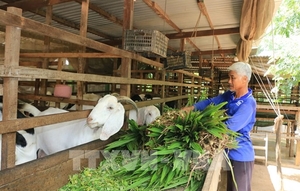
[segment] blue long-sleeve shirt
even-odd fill
[[[226,113],[231,117],[224,122],[228,128],[241,134],[237,139],[238,143],[238,148],[234,149],[227,150],[229,158],[233,160],[245,162],[248,161],[254,161],[254,151],[250,137],[250,132],[255,124],[256,118],[256,102],[252,94],[252,90],[248,88],[248,93],[240,98],[235,98],[235,92],[227,91],[225,93],[215,97],[198,102],[194,104],[195,110],[203,111],[208,105],[213,104],[219,104],[223,102],[229,102],[225,105]]]

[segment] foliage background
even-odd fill
[[[286,93],[290,91],[293,86],[298,86],[300,81],[300,0],[283,0],[271,23],[266,33],[262,38],[260,45],[258,49],[258,55],[271,56],[272,60],[277,62],[275,64],[270,66],[267,72],[273,75],[276,83],[275,85],[276,89],[281,90]]]

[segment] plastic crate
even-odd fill
[[[164,35],[160,32],[156,30],[126,30],[124,44],[124,49],[130,51],[132,51],[144,53],[152,53],[166,58],[168,42],[169,39]]]
[[[191,52],[187,51],[185,51],[181,52],[173,53],[172,55],[168,55],[167,59],[166,57],[165,68],[168,69],[179,69],[190,68],[192,67],[191,60]]]

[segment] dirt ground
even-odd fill
[[[280,190],[280,179],[278,178],[276,165],[268,164],[268,166],[266,166],[262,164],[255,164],[254,169],[252,180],[252,190],[255,191],[275,191]],[[282,167],[282,175],[283,179],[282,180],[283,190],[286,191],[299,191],[300,189],[300,168],[298,169],[287,167]]]
[[[255,164],[252,179],[252,190],[255,191],[273,191],[275,190],[271,180],[269,172],[267,166],[260,164]]]
[[[282,141],[281,150],[281,160],[282,182],[277,172],[277,168],[275,154],[275,141],[270,135],[268,150],[268,161],[266,166],[264,163],[256,162],[254,169],[252,180],[252,191],[279,191],[281,182],[284,191],[300,191],[300,166],[295,166],[295,156],[290,157],[288,154],[288,149],[285,144],[285,140]]]

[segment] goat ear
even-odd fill
[[[145,107],[140,108],[138,109],[138,113],[137,124],[139,125],[143,125],[145,122]]]
[[[37,154],[37,158],[42,158],[48,155],[43,151],[45,150],[42,149],[38,149]]]
[[[100,140],[106,140],[111,136],[115,134],[122,128],[124,121],[124,117],[125,111],[123,105],[120,103],[118,103],[118,105],[114,113],[111,114],[107,120],[102,128],[102,130],[100,134]]]
[[[139,115],[138,117],[137,124],[139,125],[143,125],[145,121],[145,118],[144,113],[143,115]]]

